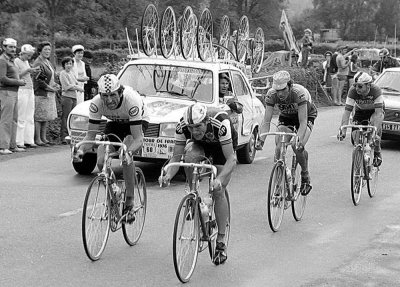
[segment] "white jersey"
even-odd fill
[[[142,120],[148,121],[147,108],[142,98],[139,93],[128,86],[124,86],[123,96],[120,103],[116,109],[110,110],[104,103],[99,94],[92,99],[89,110],[89,121],[92,123],[99,123],[103,115],[110,120],[116,122],[135,124],[141,124]]]

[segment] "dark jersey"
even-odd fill
[[[396,58],[388,57],[384,61],[383,59],[378,61],[373,65],[372,69],[373,71],[381,73],[384,69],[395,67],[399,67],[400,65]]]
[[[364,96],[357,93],[355,87],[351,87],[348,93],[346,101],[346,105],[345,110],[352,111],[354,106],[356,111],[361,110],[373,110],[376,108],[383,108],[383,102],[384,104],[382,93],[380,88],[376,84],[371,84],[370,90],[368,94]]]

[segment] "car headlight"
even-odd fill
[[[87,116],[75,115],[71,115],[70,118],[69,125],[71,130],[83,130],[87,131],[88,129],[89,119]]]
[[[160,126],[160,131],[159,136],[162,137],[168,137],[173,138],[175,134],[176,127],[176,123],[161,123]]]

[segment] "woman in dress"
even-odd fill
[[[47,139],[47,134],[48,122],[57,118],[57,110],[56,106],[55,93],[59,90],[60,86],[55,81],[55,68],[49,60],[52,48],[50,42],[43,42],[38,45],[37,51],[39,55],[33,64],[33,67],[40,67],[40,72],[35,76],[33,81],[35,98],[35,110],[34,114],[35,126],[35,144],[41,146],[47,146],[52,143]]]

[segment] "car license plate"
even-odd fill
[[[400,131],[400,123],[399,125],[397,124],[383,124],[383,129],[386,130],[396,131]]]

